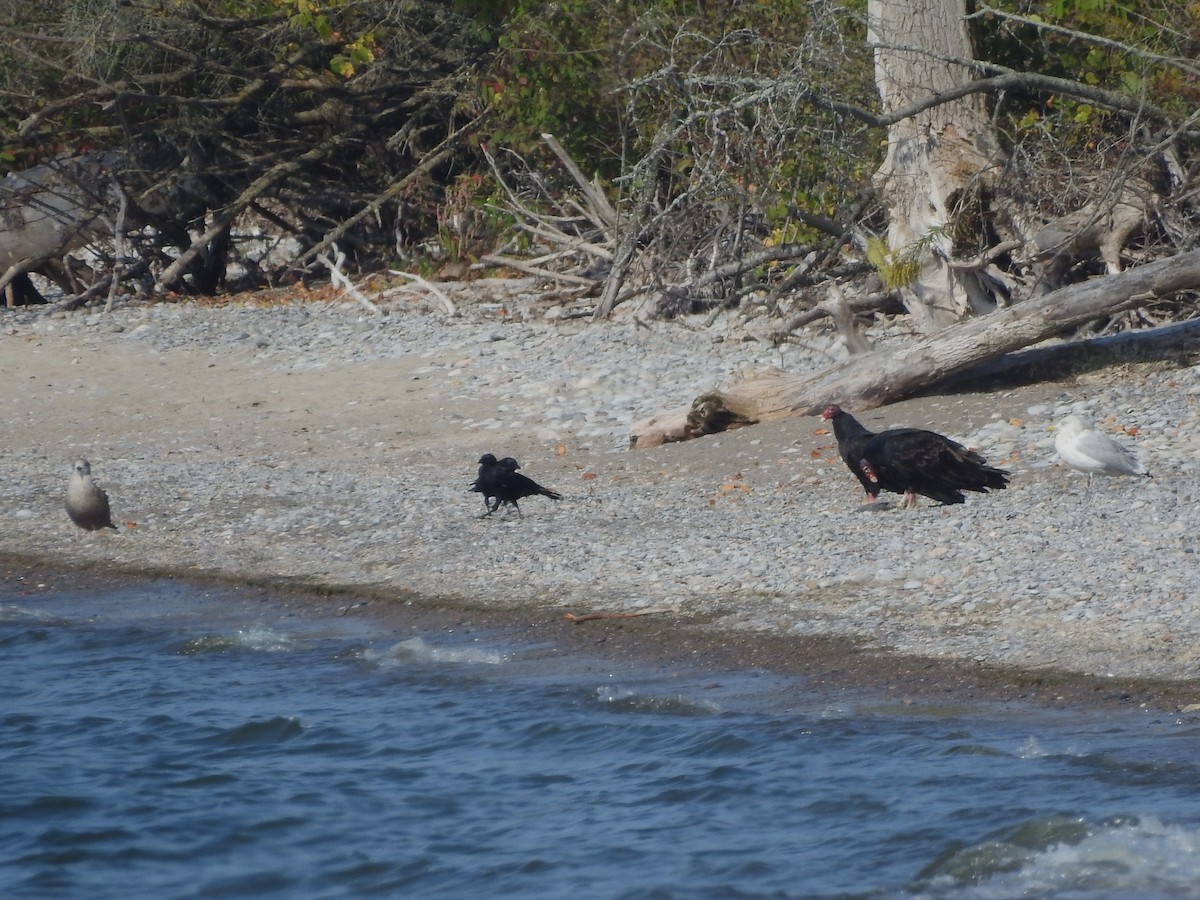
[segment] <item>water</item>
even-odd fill
[[[824,698],[797,682],[761,673],[739,675],[613,670],[587,659],[572,670],[537,648],[440,632],[398,636],[376,622],[297,619],[273,607],[178,584],[151,583],[118,591],[19,596],[0,586],[0,896],[15,898],[241,897],[734,898],[766,897],[1101,898],[1200,897],[1200,721],[1161,714],[938,708]]]

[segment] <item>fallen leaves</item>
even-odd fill
[[[737,473],[728,481],[720,485],[718,489],[719,493],[728,493],[736,491],[740,491],[748,493],[753,489],[744,481],[742,473]]]
[[[1101,424],[1111,427],[1117,431],[1129,436],[1136,436],[1140,433],[1140,429],[1136,426],[1129,426],[1118,423],[1116,416],[1110,415],[1101,420]]]
[[[725,497],[739,500],[744,496],[752,492],[754,488],[744,480],[742,473],[737,473],[728,480],[719,484],[715,494],[708,498],[708,506],[714,506],[718,497]]]

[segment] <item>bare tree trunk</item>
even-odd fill
[[[934,106],[889,126],[887,155],[874,179],[889,214],[888,246],[896,282],[906,282],[900,290],[902,299],[920,330],[929,332],[976,312],[990,311],[996,304],[974,272],[951,269],[953,221],[963,203],[970,204],[993,161],[995,144],[982,95],[972,94]],[[951,59],[972,59],[973,54],[965,17],[965,0],[868,0],[868,38],[875,48],[876,83],[884,114],[890,114],[969,81],[969,73]]]
[[[696,398],[690,408],[652,417],[632,425],[630,445],[636,449],[692,438],[746,424],[800,415],[813,415],[832,401],[854,409],[872,408],[907,395],[975,365],[1048,338],[1099,317],[1125,311],[1184,290],[1200,290],[1200,250],[1195,250],[1115,275],[1076,284],[1031,301],[942,329],[937,334],[911,340],[902,346],[863,353],[815,373],[757,378]]]

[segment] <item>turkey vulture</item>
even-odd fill
[[[867,476],[862,469],[863,449],[876,434],[868,430],[851,415],[835,404],[831,404],[824,409],[821,417],[832,422],[833,430],[838,443],[839,454],[849,469],[861,483],[871,502],[876,500],[880,487]]]
[[[1087,473],[1090,486],[1093,474],[1151,476],[1145,466],[1135,453],[1118,443],[1106,434],[1089,428],[1079,416],[1070,415],[1058,426],[1055,447],[1059,456],[1068,466]]]
[[[986,465],[986,460],[979,454],[938,433],[919,429],[899,428],[882,432],[869,439],[863,448],[860,463],[861,471],[876,489],[904,494],[903,507],[915,507],[917,493],[945,504],[964,503],[963,490],[985,493],[990,489],[1004,489],[1009,481],[1005,471]]]

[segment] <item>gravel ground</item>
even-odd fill
[[[561,610],[580,613],[659,609],[741,635],[850,637],[903,655],[1107,677],[1192,680],[1200,676],[1200,583],[1196,469],[1200,453],[1200,369],[1146,365],[1027,387],[913,400],[861,415],[867,427],[931,427],[969,444],[1012,473],[1010,489],[944,508],[923,500],[915,511],[863,509],[860,491],[818,418],[802,418],[633,453],[626,448],[632,421],[675,407],[745,371],[812,369],[839,353],[832,336],[781,349],[745,338],[745,322],[644,322],[631,310],[604,325],[560,317],[519,281],[445,286],[460,310],[455,317],[411,294],[393,297],[381,318],[354,304],[315,302],[214,308],[185,304],[120,305],[110,314],[7,310],[0,340],[5,454],[0,470],[0,546],[7,553],[74,568],[214,575],[237,580],[351,590],[350,596],[402,599],[416,595],[461,608]],[[1086,479],[1054,461],[1052,425],[1071,411],[1084,413],[1143,453],[1154,479]],[[531,497],[523,514],[480,519],[482,500],[467,490],[482,452],[517,456],[526,474],[564,494],[562,503]],[[110,494],[119,533],[84,534],[68,523],[61,502],[73,461],[82,455]]]

